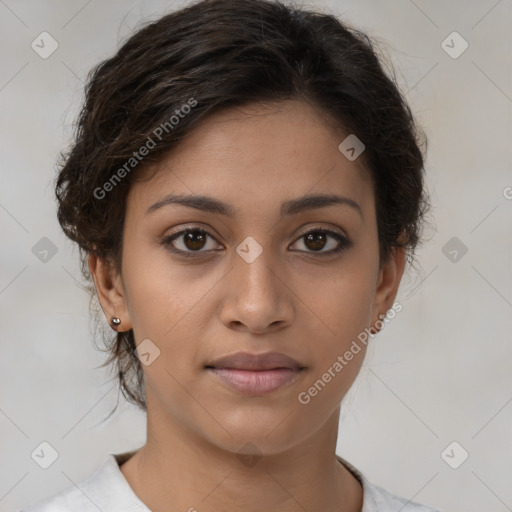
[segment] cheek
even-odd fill
[[[325,372],[335,364],[339,357],[352,350],[355,354],[348,354],[347,359],[350,363],[343,369],[334,386],[345,389],[345,383],[351,383],[363,362],[368,336],[364,329],[370,327],[371,317],[371,309],[369,305],[371,297],[368,289],[364,294],[360,287],[354,288],[350,294],[351,289],[348,285],[341,290],[334,290],[330,300],[324,304],[318,301],[316,306],[322,321],[318,329],[310,330],[314,348],[315,358],[318,364],[315,372],[319,378]]]
[[[312,270],[304,267],[296,269],[300,276],[301,284],[297,283],[302,292],[303,313],[309,319],[309,324],[318,324],[316,332],[323,338],[331,340],[336,344],[347,342],[371,324],[372,306],[375,294],[376,272],[378,263],[367,254],[361,254],[362,251],[355,251],[341,259],[339,263]]]
[[[137,339],[137,332],[144,337],[154,337],[163,341],[172,335],[180,326],[183,321],[189,323],[191,318],[209,286],[213,286],[214,281],[207,278],[205,272],[201,271],[199,266],[193,268],[171,262],[171,258],[164,248],[158,247],[153,248],[146,245],[146,251],[138,250],[127,251],[126,257],[123,261],[123,271],[130,316]]]
[[[324,287],[328,292],[309,295],[307,304],[311,304],[317,316],[311,317],[311,312],[306,313],[310,319],[307,327],[315,361],[311,376],[300,391],[299,403],[305,405],[304,411],[313,422],[315,417],[323,417],[339,404],[356,378],[364,361],[369,336],[365,329],[369,327],[371,322],[371,307],[374,290],[370,269],[362,265],[360,270],[351,266],[351,271],[339,275]]]
[[[335,328],[344,339],[355,336],[363,329],[368,326],[371,320],[372,303],[375,290],[373,286],[373,280],[369,278],[371,273],[368,269],[366,272],[360,275],[355,272],[348,274],[342,279],[340,279],[334,291],[336,298],[332,300],[330,310]]]
[[[219,281],[221,273],[206,269],[203,265],[185,265],[174,263],[164,249],[130,252],[124,267],[126,287],[130,316],[137,346],[147,338],[157,347],[152,349],[159,355],[151,364],[143,367],[148,386],[158,394],[162,392],[166,396],[174,396],[176,400],[184,400],[184,407],[189,397],[183,390],[182,386],[185,382],[192,389],[191,375],[201,359],[202,340],[205,332],[211,333],[211,324],[215,311],[209,292]]]
[[[364,360],[369,336],[365,329],[370,326],[374,291],[374,274],[370,265],[356,256],[352,262],[329,280],[325,280],[324,293],[319,292],[307,298],[317,316],[312,317],[310,312],[307,313],[309,320],[308,332],[314,352],[315,365],[310,385],[318,381],[327,383],[320,399],[315,401],[311,408],[318,412],[318,408],[327,407],[341,400],[357,376]]]

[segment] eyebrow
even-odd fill
[[[235,217],[235,211],[231,205],[211,197],[200,195],[182,195],[170,194],[159,201],[150,206],[146,211],[146,215],[150,214],[167,205],[177,204],[196,209],[205,212],[218,214],[230,217]],[[358,211],[359,215],[363,218],[363,214],[361,208],[358,203],[349,198],[343,196],[332,194],[318,194],[314,195],[308,195],[295,199],[289,200],[283,203],[280,210],[281,218],[310,210],[322,208],[333,205],[346,205]]]

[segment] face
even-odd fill
[[[144,171],[151,179],[134,183],[127,199],[121,272],[109,274],[102,262],[91,259],[90,265],[105,315],[121,317],[121,330],[133,329],[137,345],[145,342],[145,374],[148,411],[162,426],[173,423],[226,450],[237,451],[248,441],[265,454],[277,453],[307,440],[339,411],[340,402],[353,382],[363,362],[366,345],[358,341],[359,351],[350,358],[344,357],[360,334],[392,306],[403,270],[403,254],[399,251],[380,267],[374,192],[369,171],[363,167],[360,158],[350,162],[337,147],[348,134],[334,129],[316,110],[306,104],[290,101],[264,107],[260,105],[218,113],[203,121],[157,168]],[[299,363],[300,371],[281,369],[262,373],[208,368],[214,360],[239,352],[262,354],[270,351],[282,353]],[[165,200],[171,196],[206,196],[212,200],[192,206]],[[330,201],[303,202],[304,196],[331,196]]]

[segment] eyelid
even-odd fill
[[[312,226],[308,225],[303,231],[301,230],[296,240],[302,237],[312,231],[316,232],[317,231],[324,232],[329,234],[333,234],[339,236],[348,240],[348,236],[340,228],[336,228],[321,226]]]

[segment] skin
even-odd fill
[[[393,304],[405,266],[405,250],[394,250],[386,263],[379,262],[375,198],[369,172],[360,158],[350,162],[337,148],[348,133],[336,128],[308,104],[293,101],[221,111],[202,121],[159,166],[156,176],[151,168],[142,172],[153,178],[132,184],[127,200],[121,272],[91,254],[89,264],[104,314],[121,318],[120,332],[133,329],[137,344],[148,338],[160,349],[160,356],[144,368],[147,399],[147,443],[120,469],[135,493],[154,512],[174,510],[229,511],[244,509],[254,512],[315,510],[361,512],[363,496],[360,483],[335,457],[341,401],[351,386],[364,362],[365,346],[306,406],[298,402],[298,394],[313,385],[364,330],[374,324]],[[232,390],[203,366],[215,359],[239,351],[255,352],[279,351],[307,366],[295,381],[264,396],[250,397]],[[230,204],[236,212],[233,218],[180,205],[168,205],[146,215],[146,209],[170,193],[207,195]],[[346,196],[360,205],[361,213],[347,205],[332,205],[280,218],[280,203],[307,195],[320,193]],[[347,237],[354,243],[343,252],[321,257],[339,243],[329,235],[323,247],[307,241],[303,235],[314,228],[328,228]],[[185,228],[201,227],[211,234],[203,243],[187,244],[182,236],[165,246],[162,239]],[[236,253],[237,246],[250,235],[264,248],[257,260],[248,263]],[[193,260],[171,253],[171,248],[192,252],[203,251]],[[239,454],[257,455],[256,464],[245,464]]]

